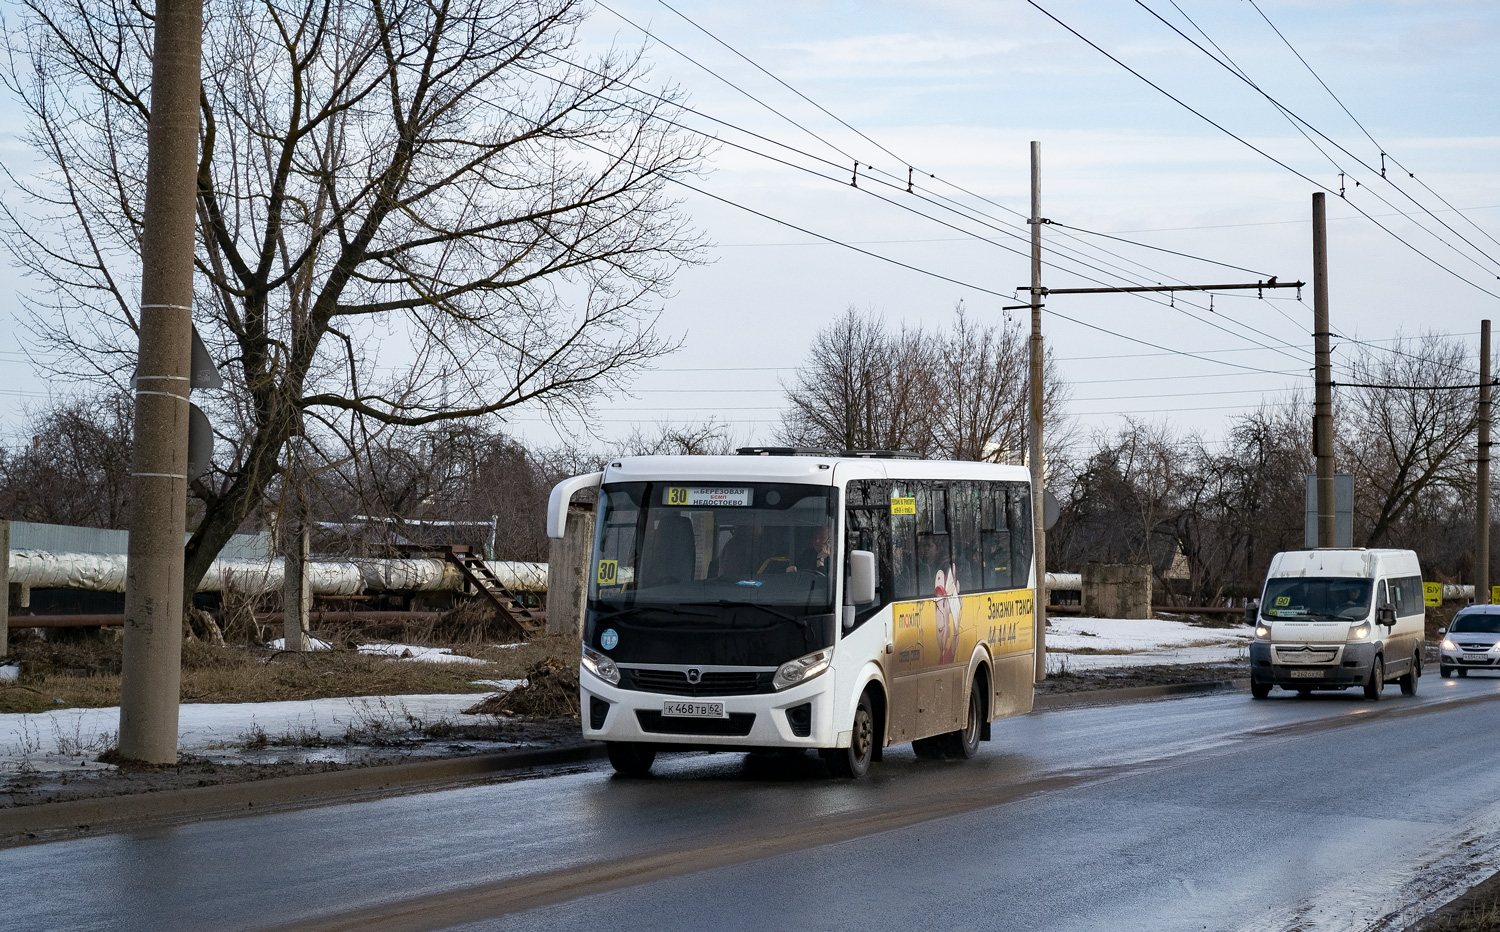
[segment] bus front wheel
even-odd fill
[[[655,747],[646,743],[610,741],[606,743],[607,753],[612,766],[619,775],[630,777],[642,777],[650,772],[656,753]]]
[[[873,706],[869,694],[865,693],[860,699],[855,714],[849,748],[826,748],[821,750],[820,754],[833,776],[851,779],[862,777],[868,772],[872,760],[876,738]]]

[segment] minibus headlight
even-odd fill
[[[620,680],[619,669],[611,658],[585,645],[582,649],[582,665],[597,677],[611,684],[618,684]]]
[[[1454,651],[1458,649],[1456,644],[1452,640],[1445,637],[1441,642],[1441,648],[1445,650]]]
[[[780,666],[773,677],[773,687],[779,691],[813,678],[826,671],[831,663],[833,650],[829,648],[812,653],[786,663]]]
[[[1352,627],[1349,633],[1352,639],[1365,639],[1371,634],[1371,624],[1367,621],[1363,621]]]
[[[1261,622],[1255,626],[1255,638],[1268,639],[1271,635],[1271,631],[1268,624]]]

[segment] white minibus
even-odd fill
[[[818,749],[834,773],[857,778],[892,744],[912,742],[921,756],[973,757],[992,720],[1031,711],[1034,682],[1033,542],[1030,481],[1023,467],[967,462],[926,461],[887,452],[838,454],[782,448],[747,448],[732,456],[644,456],[613,459],[602,472],[565,480],[552,491],[548,534],[561,538],[569,499],[583,489],[598,487],[596,527],[584,624],[580,687],[583,736],[606,742],[611,762],[620,773],[638,775],[650,770],[658,747]]]
[[[1414,551],[1383,549],[1320,549],[1278,553],[1271,561],[1259,608],[1255,637],[1250,647],[1252,697],[1266,699],[1274,685],[1304,695],[1314,690],[1362,687],[1366,698],[1377,701],[1388,681],[1397,680],[1404,694],[1415,695],[1421,674],[1425,613],[1420,566]]]

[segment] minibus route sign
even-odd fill
[[[663,503],[668,506],[704,507],[747,507],[752,505],[753,492],[750,488],[740,487],[712,487],[670,486],[664,490]]]
[[[913,495],[912,497],[892,497],[890,500],[890,514],[895,515],[916,515],[916,499]]]

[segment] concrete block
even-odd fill
[[[550,540],[547,573],[547,633],[581,636],[590,576],[592,547],[595,527],[595,513],[593,505],[569,504],[564,538]]]
[[[1152,567],[1148,564],[1112,564],[1090,563],[1085,565],[1082,575],[1082,615],[1090,617],[1138,619],[1151,618]]]

